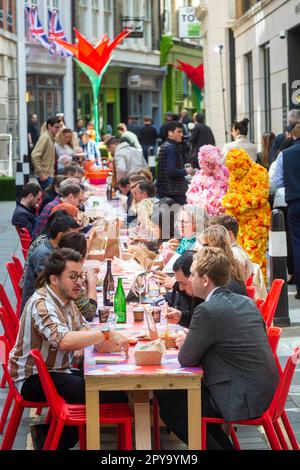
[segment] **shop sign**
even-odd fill
[[[178,12],[179,16],[179,38],[201,38],[202,34],[202,23],[197,19],[196,15],[195,8],[191,7],[181,7]]]
[[[132,33],[127,37],[132,38],[143,38],[144,36],[144,18],[138,17],[122,17],[122,29],[129,29]]]
[[[151,90],[155,90],[157,89],[156,82],[155,78],[145,76],[137,74],[135,75],[129,75],[128,78],[127,84],[129,89],[136,89]]]

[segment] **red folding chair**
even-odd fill
[[[267,330],[267,335],[270,346],[275,359],[277,358],[277,351],[280,338],[282,333],[282,329],[278,327],[272,327]]]
[[[255,287],[253,286],[246,286],[246,288],[248,296],[249,297],[253,300],[255,300]]]
[[[27,228],[23,227],[22,228],[18,227],[16,227],[17,232],[20,238],[23,237],[23,238],[27,238],[31,240],[32,240],[32,238]]]
[[[10,345],[12,345],[12,339],[13,337],[11,333],[10,324],[8,327],[7,324],[6,318],[3,311],[5,309],[1,308],[0,309],[0,322],[1,322],[3,327],[4,333],[9,342]],[[1,387],[2,389],[5,388],[6,384],[6,377],[4,373],[3,374],[1,382]]]
[[[6,423],[11,405],[14,402],[13,410],[9,418],[9,421],[1,445],[1,450],[11,450],[14,443],[15,438],[25,408],[39,408],[48,407],[48,403],[35,403],[24,400],[16,388],[11,378],[8,368],[8,358],[10,350],[10,346],[7,338],[3,337],[0,337],[0,358],[7,382],[9,387],[9,391],[6,400],[3,410],[0,422],[0,433],[2,433]]]
[[[12,260],[15,265],[17,272],[21,278],[24,272],[24,268],[20,260],[17,256],[13,255],[12,256]]]
[[[5,263],[5,265],[9,274],[14,291],[16,296],[18,307],[20,306],[22,298],[22,289],[19,285],[19,283],[21,279],[21,277],[16,268],[14,263],[12,262],[7,262],[9,263]]]
[[[279,423],[279,419],[281,419],[286,431],[293,450],[299,450],[299,446],[298,443],[284,409],[295,370],[296,366],[299,362],[300,358],[300,348],[297,348],[289,359],[281,376],[280,381],[269,409],[260,417],[256,419],[238,421],[229,423],[233,426],[238,425],[263,426],[271,448],[274,450],[288,450],[289,448]],[[206,449],[206,427],[208,423],[221,424],[226,424],[224,420],[204,417],[202,420],[202,449]]]
[[[39,350],[32,350],[31,355],[33,356],[44,392],[48,402],[51,413],[51,422],[49,431],[44,446],[44,450],[56,450],[58,446],[64,426],[79,426],[80,450],[86,450],[86,435],[85,431],[86,421],[86,409],[85,405],[70,405],[59,395]],[[100,424],[116,424],[118,429],[118,446],[119,450],[132,450],[132,414],[127,404],[105,404],[100,406]]]
[[[269,292],[266,299],[262,305],[260,309],[263,317],[266,323],[267,328],[271,327],[276,311],[277,307],[280,297],[285,281],[281,279],[275,279],[273,282]]]
[[[17,314],[14,310],[2,284],[0,282],[0,300],[1,304],[5,309],[7,313],[9,323],[10,323],[12,331],[13,330],[15,330],[16,335],[19,327],[19,318]]]

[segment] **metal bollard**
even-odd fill
[[[16,169],[16,199],[19,200],[22,196],[23,189],[24,183],[23,164],[22,162],[17,162]]]
[[[30,177],[30,168],[29,159],[28,155],[24,155],[23,158],[23,168],[24,180],[24,184],[25,184],[29,183]]]
[[[274,321],[274,326],[286,327],[290,326],[288,295],[287,274],[287,241],[286,236],[284,216],[282,210],[276,209],[272,211],[272,216],[270,236],[269,246],[270,264],[270,281],[272,285],[273,279],[282,279],[285,281],[275,314]]]

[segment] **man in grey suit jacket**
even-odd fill
[[[191,269],[191,281],[194,296],[207,300],[195,309],[187,336],[179,336],[177,343],[180,348],[179,361],[182,367],[202,366],[204,373],[202,388],[202,414],[207,417],[223,417],[227,422],[260,417],[269,406],[279,381],[279,373],[268,342],[263,318],[251,299],[235,294],[223,287],[227,285],[230,278],[230,264],[222,250],[217,248],[204,248],[195,257]],[[157,392],[161,416],[164,421],[178,437],[187,443],[187,411],[186,392],[177,391],[171,392]],[[209,425],[207,439],[208,449],[234,449],[219,425]]]

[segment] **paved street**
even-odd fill
[[[4,263],[9,261],[12,253],[17,252],[18,256],[23,260],[17,235],[15,229],[11,228],[10,221],[11,215],[14,207],[14,203],[0,203],[0,281],[5,287],[6,291],[12,300],[14,297],[13,291],[10,281],[8,280]],[[300,302],[294,299],[293,291],[292,289],[289,296],[290,300],[290,317],[294,326],[285,329],[279,347],[279,354],[282,364],[284,364],[294,347],[300,344]],[[288,415],[291,421],[298,439],[300,440],[300,370],[299,366],[295,376],[287,406]],[[242,448],[247,450],[268,449],[264,436],[259,430],[247,428],[238,429],[238,435]],[[31,449],[31,441],[28,437],[30,422],[37,418],[30,418],[28,412],[25,412],[15,442],[14,449],[17,450]],[[177,441],[174,437],[162,431],[163,449],[183,449],[186,447]],[[114,434],[108,429],[104,431],[103,438],[104,447],[111,450],[114,446]],[[0,389],[0,411],[1,413],[7,390]]]

